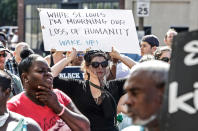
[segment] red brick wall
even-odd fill
[[[125,5],[124,7],[125,3],[125,0],[120,0],[120,9],[125,9]]]

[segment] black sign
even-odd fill
[[[62,78],[67,78],[82,79],[83,81],[83,72],[81,70],[80,66],[69,66],[65,68],[64,68],[60,74],[59,72],[59,77]]]
[[[178,34],[174,39],[172,49],[172,54],[170,70],[169,74],[169,78],[167,86],[165,93],[164,103],[162,107],[160,126],[160,131],[197,131],[198,129],[198,123],[197,125],[198,119],[198,31],[192,31],[194,32],[189,32]]]

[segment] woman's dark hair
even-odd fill
[[[34,54],[34,51],[32,49],[28,48],[24,49],[23,49],[20,54],[21,59],[23,59],[32,54]]]
[[[2,70],[0,70],[0,86],[2,91],[4,91],[9,88],[11,89],[11,79],[10,75],[6,72]]]
[[[91,50],[89,51],[88,51],[85,53],[84,58],[86,65],[87,66],[91,64],[91,61],[94,57],[99,56],[106,58],[104,59],[108,61],[109,59],[109,55],[106,53],[100,50]]]
[[[19,71],[19,75],[21,76],[23,72],[29,72],[29,68],[31,67],[33,62],[34,62],[37,57],[42,57],[40,55],[34,54],[33,53],[35,52],[31,52],[31,49],[26,49],[28,50],[24,49],[20,54],[22,60],[21,61],[18,67]]]

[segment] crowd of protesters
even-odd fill
[[[21,42],[17,44],[14,51],[10,51],[6,46],[6,35],[0,32],[0,122],[0,130],[12,130],[16,131],[25,128],[31,131],[43,130],[44,131],[68,131],[72,130],[77,131],[128,131],[139,131],[143,130],[154,131],[159,131],[158,115],[160,111],[166,82],[167,83],[169,66],[171,59],[171,46],[173,38],[178,33],[171,28],[166,34],[164,40],[164,46],[160,47],[160,43],[156,35],[145,35],[140,42],[141,55],[141,59],[137,61],[119,53],[119,48],[118,50],[113,47],[111,52],[104,52],[101,50],[76,51],[75,47],[71,52],[65,52],[52,50],[50,55],[44,57],[34,53],[27,43]],[[60,78],[59,75],[64,68],[71,66],[80,66],[83,73],[83,79],[67,78]]]

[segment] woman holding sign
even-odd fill
[[[77,107],[90,121],[91,127],[91,131],[118,131],[116,119],[116,113],[117,104],[121,96],[125,94],[123,87],[125,79],[115,80],[106,82],[105,78],[107,69],[109,63],[108,61],[109,59],[108,54],[100,50],[92,50],[86,52],[84,56],[84,66],[83,66],[85,73],[85,80],[68,79],[64,79],[54,78],[54,85],[60,89],[68,95],[74,102]],[[122,57],[118,52],[114,50],[110,53],[109,53],[111,57],[119,59],[131,68],[135,64],[130,58],[126,57]],[[65,66],[63,59],[52,68],[56,68],[57,73],[61,71]]]

